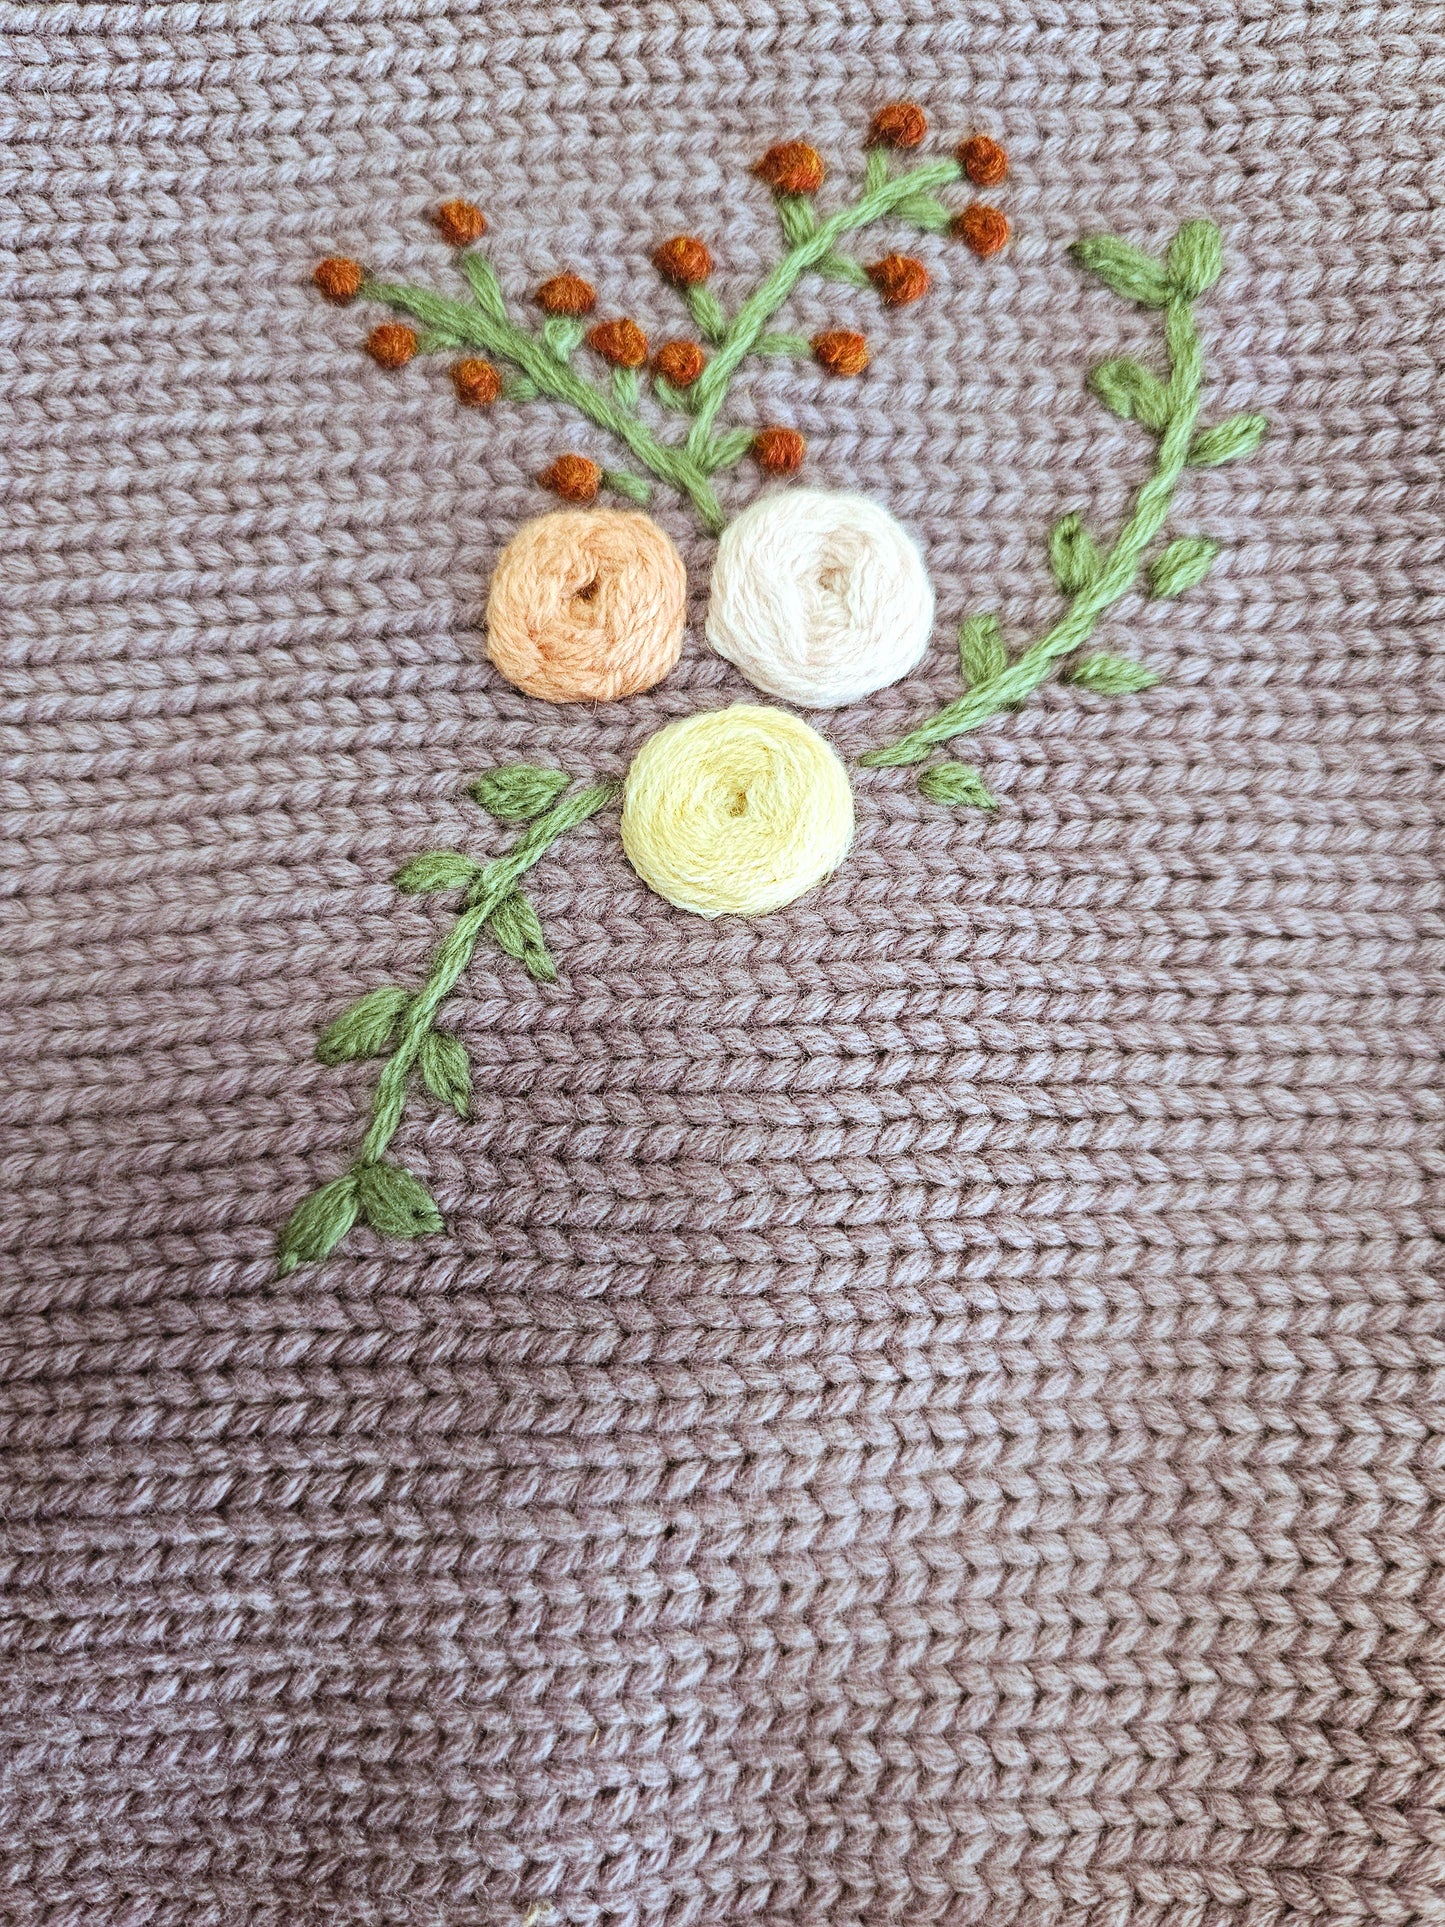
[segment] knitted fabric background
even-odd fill
[[[1301,1927],[1445,1922],[1445,1295],[1440,1284],[1440,384],[1445,9],[1419,0],[644,0],[235,0],[6,4],[4,133],[6,1097],[0,1291],[0,1919],[52,1927],[950,1922],[1005,1927]],[[855,773],[858,847],[824,888],[771,919],[704,924],[645,892],[604,816],[556,848],[529,880],[563,978],[547,989],[485,945],[453,1008],[482,1074],[474,1122],[413,1105],[397,1143],[447,1212],[448,1233],[404,1247],[358,1230],[335,1261],[275,1279],[276,1229],[353,1152],[375,1070],[315,1063],[317,1030],[359,991],[419,976],[447,914],[387,880],[420,849],[502,847],[463,780],[512,757],[615,773],[661,721],[749,693],[701,639],[711,545],[669,499],[657,511],[688,559],[693,607],[681,668],[650,696],[589,710],[522,697],[482,661],[479,613],[501,545],[547,502],[530,478],[561,450],[608,451],[545,404],[461,410],[435,360],[385,374],[359,351],[376,311],[328,309],[308,279],[325,252],[439,286],[452,272],[425,212],[447,194],[475,197],[509,291],[574,268],[651,329],[686,327],[648,252],[680,227],[707,235],[725,300],[777,253],[776,220],[748,166],[772,140],[804,136],[855,179],[869,113],[906,93],[946,141],[979,127],[1007,144],[1013,246],[991,262],[925,236],[934,289],[912,310],[810,281],[786,325],[867,327],[875,364],[854,384],[793,364],[751,379],[737,413],[803,429],[812,484],[863,488],[918,535],[940,600],[934,648],[911,680],[821,722]],[[956,695],[955,622],[990,607],[1020,636],[1050,620],[1046,531],[1066,509],[1117,524],[1148,447],[1082,389],[1100,356],[1150,348],[1152,323],[1079,276],[1065,246],[1093,228],[1155,246],[1200,214],[1225,230],[1227,274],[1202,313],[1214,411],[1261,410],[1273,431],[1256,463],[1187,477],[1176,520],[1226,544],[1210,581],[1179,603],[1126,602],[1100,633],[1167,677],[1127,702],[1053,687],[973,743],[1002,813],[943,810],[857,757]]]

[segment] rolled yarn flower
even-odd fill
[[[502,675],[526,693],[556,702],[613,700],[646,690],[662,680],[679,660],[684,628],[687,580],[681,557],[667,534],[647,516],[632,510],[559,510],[524,523],[504,549],[492,577],[487,604],[487,654]]]
[[[934,596],[919,550],[902,526],[882,507],[862,495],[817,489],[794,489],[760,497],[722,533],[714,565],[706,629],[708,643],[759,688],[803,707],[828,708],[846,705],[901,678],[917,664],[928,645],[934,617]]]
[[[643,882],[675,906],[709,918],[729,913],[754,917],[783,907],[816,886],[841,863],[851,843],[854,820],[852,793],[844,766],[830,745],[802,719],[772,707],[740,704],[723,710],[697,713],[670,724],[648,740],[634,760],[626,778],[621,823],[623,849]]]

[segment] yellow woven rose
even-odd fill
[[[724,914],[759,915],[781,908],[817,885],[841,863],[851,843],[854,821],[852,793],[843,763],[821,736],[798,717],[771,707],[740,704],[683,718],[656,733],[635,757],[626,779],[621,825],[623,850],[646,885],[678,907],[709,918]]]

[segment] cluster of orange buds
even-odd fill
[[[548,314],[575,317],[590,313],[596,308],[597,296],[594,287],[582,277],[570,272],[564,272],[545,281],[538,289],[535,297],[539,306]]]
[[[757,464],[767,473],[781,475],[794,473],[801,466],[806,454],[806,441],[796,430],[780,427],[763,427],[753,438],[750,451]]]
[[[818,191],[824,180],[826,171],[822,158],[813,147],[801,141],[786,141],[775,145],[754,165],[753,172],[778,194],[791,195],[809,195]]]
[[[652,255],[653,266],[665,277],[681,288],[705,283],[714,271],[712,256],[705,242],[693,236],[679,235],[660,245]]]
[[[537,478],[538,482],[566,501],[581,504],[591,503],[596,497],[602,482],[602,471],[598,464],[585,457],[569,452],[558,457]]]
[[[454,248],[464,248],[475,244],[487,230],[487,222],[482,210],[473,203],[462,199],[451,199],[435,209],[432,215],[433,224],[446,242]]]
[[[823,332],[813,337],[810,344],[815,360],[829,373],[850,378],[860,374],[869,366],[870,354],[866,339],[862,334],[845,330],[832,330]]]
[[[314,283],[328,300],[338,305],[344,305],[355,299],[363,285],[364,271],[359,263],[351,259],[340,257],[331,257],[321,261],[313,271]]]
[[[657,351],[653,359],[654,370],[677,389],[685,389],[691,386],[701,374],[706,363],[705,353],[699,344],[689,339],[677,339],[663,344]]]
[[[398,323],[382,323],[373,328],[367,338],[366,349],[376,363],[384,369],[394,370],[406,365],[416,353],[419,345],[419,337],[416,331],[407,325]]]
[[[927,290],[929,278],[925,264],[916,258],[893,253],[868,266],[866,273],[886,306],[902,306],[918,300]]]
[[[468,406],[488,407],[500,397],[503,386],[502,379],[491,363],[479,358],[467,358],[456,363],[451,370],[452,381],[459,401]]]
[[[606,360],[619,368],[634,369],[640,367],[647,360],[648,345],[645,333],[637,323],[627,317],[596,324],[587,334],[588,345]]]
[[[866,141],[868,146],[885,146],[898,150],[910,150],[918,147],[926,136],[928,125],[926,114],[918,104],[911,101],[899,101],[884,106],[874,114]]]

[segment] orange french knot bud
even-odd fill
[[[472,245],[485,233],[487,225],[483,211],[474,204],[463,199],[453,199],[442,204],[433,211],[432,220],[439,233],[453,247],[460,248]]]
[[[415,330],[403,324],[393,323],[381,323],[370,332],[365,345],[368,352],[378,365],[386,369],[397,369],[408,363],[416,353],[420,340]]]
[[[502,391],[502,381],[496,369],[484,359],[468,358],[456,363],[450,371],[458,400],[469,406],[484,407],[495,403]]]
[[[866,339],[861,333],[839,330],[820,333],[812,338],[811,345],[814,356],[821,366],[834,375],[851,377],[861,374],[869,364],[870,356]]]
[[[804,195],[816,192],[825,178],[824,161],[814,148],[803,142],[790,141],[774,145],[754,166],[753,172],[762,179],[777,193]]]
[[[986,258],[1000,251],[1008,242],[1010,229],[1007,218],[1000,209],[982,203],[973,203],[955,216],[950,226],[950,232],[969,246],[976,255]]]
[[[551,314],[578,316],[591,312],[596,306],[596,291],[584,278],[572,273],[563,273],[544,282],[537,291],[536,300],[543,310]]]
[[[926,291],[929,284],[928,272],[923,263],[915,258],[893,253],[868,266],[866,273],[885,303],[890,306],[903,306],[918,300]]]
[[[793,473],[802,465],[806,452],[806,444],[802,435],[792,429],[777,427],[765,427],[756,434],[751,445],[751,452],[758,465],[766,472],[779,475]]]
[[[958,157],[969,179],[978,186],[997,187],[1005,178],[1008,171],[1007,153],[998,142],[985,135],[976,135],[962,142],[958,150]]]
[[[910,101],[902,101],[885,105],[873,116],[867,141],[869,146],[887,146],[901,150],[912,149],[920,145],[927,132],[927,118],[921,107]]]
[[[653,364],[656,371],[675,387],[681,389],[689,387],[700,375],[707,359],[701,346],[690,340],[680,339],[665,343],[657,350]]]
[[[587,334],[587,343],[598,353],[615,365],[627,368],[638,368],[647,360],[648,347],[645,333],[636,323],[626,317],[596,324]]]
[[[343,305],[353,300],[359,292],[365,276],[360,264],[353,260],[341,257],[331,257],[320,261],[313,273],[313,281],[327,299],[339,305]]]
[[[660,245],[652,255],[653,266],[663,275],[681,287],[706,282],[713,270],[713,260],[705,243],[696,237],[680,235]]]
[[[595,499],[601,483],[601,471],[598,465],[587,458],[574,454],[565,454],[555,459],[548,469],[538,476],[538,481],[567,502],[588,503]]]

